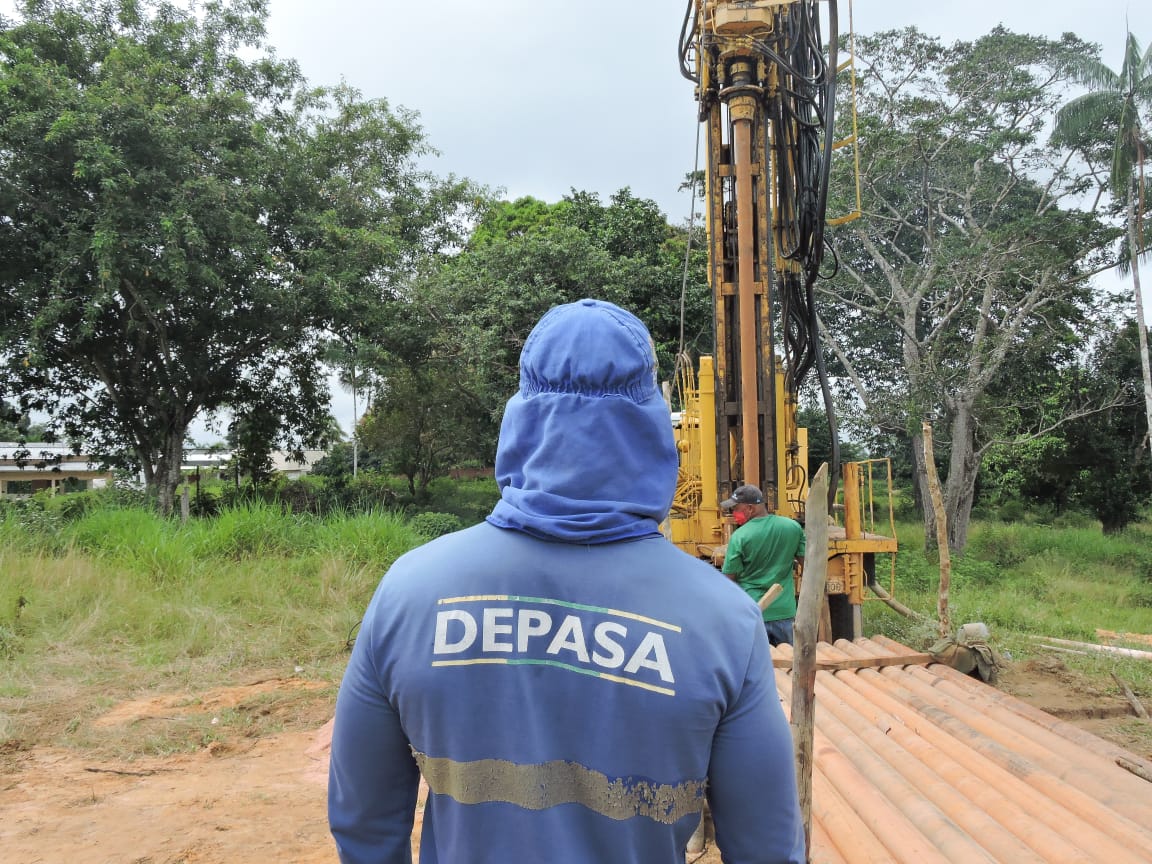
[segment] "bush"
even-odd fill
[[[449,513],[458,517],[464,525],[472,525],[483,521],[490,512],[500,496],[495,480],[490,477],[460,480],[455,480],[446,477],[433,480],[428,489],[430,502],[424,509],[435,512]]]
[[[1152,584],[1139,586],[1132,590],[1130,597],[1131,602],[1133,606],[1144,608],[1152,608]]]
[[[376,511],[367,513],[337,512],[328,515],[317,529],[317,546],[324,554],[368,568],[370,572],[381,572],[403,553],[425,542],[426,538],[416,532],[400,513],[386,511]]]
[[[896,584],[903,590],[918,592],[934,590],[939,582],[939,567],[937,563],[929,559],[922,553],[907,551],[897,555],[896,562]]]
[[[1008,568],[1004,567],[993,561],[985,560],[972,556],[962,556],[952,559],[952,568],[954,583],[958,588],[987,588],[1001,583],[1004,579],[1008,572]]]
[[[75,522],[93,511],[110,506],[111,500],[100,490],[89,490],[49,496],[43,499],[42,504],[44,511],[55,515],[65,522]]]
[[[317,514],[325,511],[324,483],[317,478],[303,478],[292,480],[277,478],[268,490],[270,498],[281,504],[290,512],[294,514],[308,513]]]
[[[63,551],[64,543],[62,539],[65,523],[58,513],[46,511],[44,507],[45,498],[35,497],[15,502],[8,518],[16,526],[10,536],[19,541],[25,542],[47,554],[55,554]]]
[[[1025,505],[1021,501],[1013,499],[1005,502],[1000,506],[997,512],[997,517],[1000,521],[1009,523],[1025,521],[1026,515],[1026,510]]]
[[[969,544],[969,554],[984,559],[1002,568],[1014,567],[1022,562],[1029,556],[1030,552],[1023,544],[1020,531],[1005,527],[993,526],[979,532],[973,532]]]
[[[300,553],[307,550],[312,540],[308,527],[307,517],[292,514],[282,505],[255,500],[226,507],[209,523],[204,524],[199,542],[201,553],[235,560]]]
[[[196,489],[194,485],[190,492],[190,499],[189,504],[190,514],[194,517],[209,517],[216,516],[220,512],[222,499],[221,486],[201,483],[200,488]]]
[[[417,533],[430,539],[460,530],[463,526],[462,522],[459,517],[449,513],[431,512],[425,512],[414,515],[409,521],[410,528]]]
[[[1138,540],[1134,543],[1126,544],[1113,554],[1112,559],[1117,565],[1135,572],[1145,581],[1152,585],[1152,549]]]
[[[397,504],[398,496],[390,477],[381,472],[360,472],[355,478],[349,478],[343,488],[339,506],[363,512],[370,512],[374,510],[394,508]]]
[[[99,508],[72,525],[67,534],[67,551],[106,562],[127,572],[146,575],[154,584],[183,579],[195,569],[197,537],[193,530],[182,526],[178,521],[161,517],[152,506],[147,508]]]
[[[904,522],[917,522],[922,520],[922,513],[916,505],[913,494],[907,490],[895,489],[893,493],[892,510],[897,521]]]

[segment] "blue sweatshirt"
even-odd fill
[[[711,566],[687,556],[659,535],[676,480],[676,454],[668,413],[657,388],[649,334],[636,318],[609,303],[583,301],[549,311],[535,328],[521,354],[521,390],[506,407],[496,462],[501,499],[486,523],[440,538],[401,557],[384,577],[365,615],[338,699],[329,788],[330,823],[343,864],[407,864],[420,772],[429,784],[421,844],[421,864],[544,862],[551,864],[683,864],[685,847],[708,797],[724,862],[768,864],[803,861],[804,844],[797,802],[791,739],[774,684],[767,640],[756,603]]]

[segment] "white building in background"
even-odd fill
[[[273,470],[293,480],[311,473],[314,465],[328,455],[328,451],[322,450],[302,450],[303,462],[296,462],[291,454],[283,451],[276,451],[272,453]]]
[[[192,448],[185,450],[181,468],[186,475],[198,473],[202,476],[212,476],[219,477],[226,468],[233,455],[232,450],[221,450],[209,448]],[[297,479],[311,472],[314,465],[329,453],[325,450],[302,450],[303,462],[297,462],[291,454],[285,451],[273,451],[271,455],[273,470],[289,479]]]
[[[13,442],[0,442],[0,495],[30,495],[44,490],[65,491],[79,491],[107,486],[114,480],[114,472],[99,465],[90,455],[73,453],[72,448],[64,444],[31,443],[23,446]]]
[[[112,470],[103,468],[88,454],[75,454],[69,445],[38,443],[23,445],[12,442],[0,442],[0,496],[24,496],[47,490],[70,492],[102,488],[113,483],[115,474]],[[218,478],[232,456],[232,451],[201,448],[191,448],[185,451],[181,467],[184,474]],[[293,480],[311,472],[313,465],[328,454],[322,450],[305,450],[303,462],[297,462],[286,452],[276,451],[272,454],[274,470]]]

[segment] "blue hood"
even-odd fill
[[[610,303],[589,299],[553,308],[541,318],[526,341],[520,357],[520,389],[506,404],[496,456],[496,478],[502,497],[486,521],[544,539],[583,544],[597,544],[655,535],[669,509],[677,481],[678,463],[669,410],[658,389],[654,350],[648,330],[634,315]]]

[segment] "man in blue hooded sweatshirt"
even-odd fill
[[[529,335],[520,357],[520,391],[506,404],[495,469],[502,498],[484,523],[430,542],[398,559],[381,582],[367,610],[338,698],[331,756],[328,817],[343,864],[411,864],[410,841],[420,773],[429,786],[420,851],[420,864],[683,864],[685,847],[708,798],[723,860],[732,864],[781,864],[805,860],[790,733],[776,693],[767,637],[755,601],[711,567],[684,554],[658,533],[677,484],[677,454],[667,408],[657,387],[655,358],[648,331],[633,315],[607,302],[587,300],[550,309]]]

